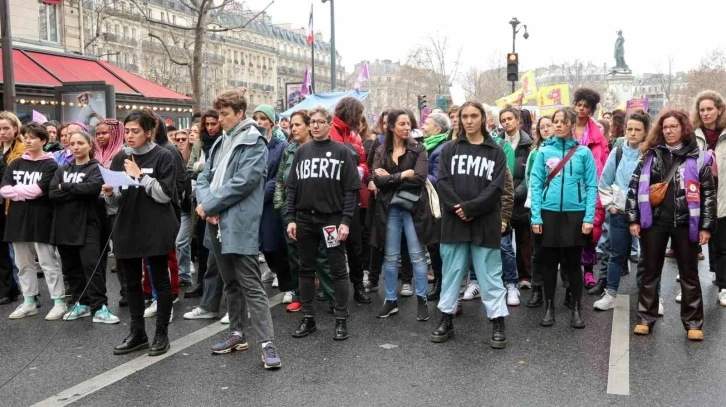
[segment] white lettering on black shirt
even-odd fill
[[[340,181],[340,174],[342,165],[346,161],[330,158],[313,158],[311,159],[303,159],[298,165],[296,169],[297,179],[300,180],[312,178],[332,179]]]
[[[492,180],[493,170],[495,166],[495,162],[486,158],[480,157],[478,156],[474,157],[470,155],[453,155],[451,162],[451,175],[472,175],[482,177],[486,172],[486,178],[490,181]]]
[[[66,171],[64,171],[63,176],[63,182],[72,183],[82,183],[86,175],[85,173],[70,173]]]
[[[40,180],[43,174],[42,172],[34,171],[30,172],[21,170],[13,170],[13,179],[15,180],[16,184],[29,185],[37,184]]]

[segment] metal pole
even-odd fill
[[[331,92],[335,91],[337,86],[337,82],[336,65],[337,61],[335,45],[335,25],[334,0],[330,0],[331,12]]]
[[[9,0],[0,0],[0,30],[2,49],[3,79],[3,106],[4,110],[16,113],[16,92],[14,80],[14,72],[12,42],[11,29],[9,11]]]
[[[315,67],[314,46],[314,40],[311,46],[311,62],[312,66],[311,71],[311,89],[307,91],[313,94],[315,93]]]
[[[517,33],[515,24],[512,24],[513,30],[513,44],[512,53],[516,53],[516,33]],[[512,81],[512,93],[514,93],[516,89],[515,86],[516,86],[516,82],[514,81]]]

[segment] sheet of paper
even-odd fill
[[[100,170],[105,184],[112,186],[117,189],[123,186],[127,186],[131,185],[136,186],[140,184],[133,179],[124,172],[116,171],[112,171],[107,169],[100,165],[99,166]]]

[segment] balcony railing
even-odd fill
[[[224,42],[241,46],[249,49],[253,49],[274,54],[277,54],[278,52],[276,48],[259,44],[249,41],[235,38],[231,37],[223,36],[217,33],[207,33],[205,37],[209,40],[215,41]]]

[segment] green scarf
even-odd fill
[[[437,147],[441,142],[445,141],[447,137],[447,133],[440,133],[442,134],[433,135],[428,137],[424,139],[424,144],[428,153],[432,153],[430,152]]]
[[[286,137],[283,131],[278,127],[274,127],[272,131],[272,135],[283,141],[286,141]]]

